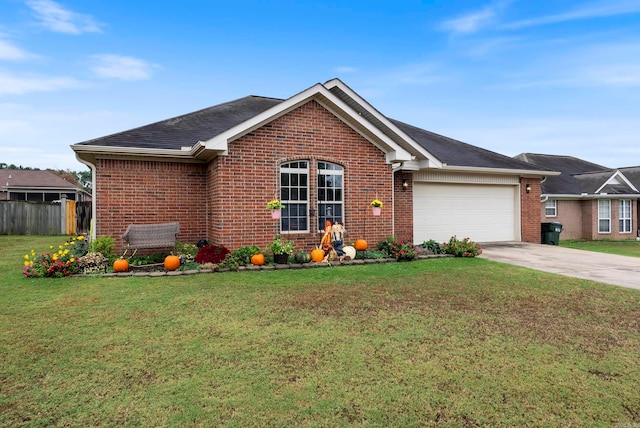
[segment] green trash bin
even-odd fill
[[[560,234],[562,230],[562,224],[558,222],[548,222],[541,224],[541,243],[551,245],[558,245],[560,238]]]

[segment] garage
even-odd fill
[[[448,183],[433,183],[415,182],[414,187],[414,243],[420,243],[431,239],[441,242],[448,241],[451,236],[455,235],[460,239],[469,237],[474,242],[520,241],[518,187],[513,185],[458,184]]]

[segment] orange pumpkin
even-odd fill
[[[265,257],[263,254],[259,253],[254,255],[253,255],[250,260],[252,265],[260,266],[265,264]]]
[[[324,251],[316,247],[316,248],[312,250],[310,254],[311,256],[311,260],[315,262],[322,262],[324,258],[325,254]]]
[[[181,263],[180,262],[180,258],[174,255],[170,255],[165,258],[164,263],[164,267],[169,271],[173,271],[179,268]]]
[[[124,272],[128,271],[129,267],[129,264],[127,260],[123,258],[121,258],[114,261],[113,268],[115,272]]]
[[[367,250],[368,246],[367,241],[363,239],[357,239],[355,242],[355,249],[358,251],[363,251]]]

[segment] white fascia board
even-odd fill
[[[621,171],[617,170],[616,171],[616,172],[612,174],[612,176],[604,182],[604,184],[595,191],[596,194],[600,193],[603,188],[608,184],[615,178],[617,177],[621,179],[632,189],[637,192],[638,192],[638,190],[626,177]]]
[[[605,199],[640,199],[640,194],[618,194],[614,195],[610,194],[546,194],[542,193],[540,197],[546,197],[550,199],[563,200],[582,200]]]
[[[417,171],[430,168],[435,169],[440,169],[441,167],[431,165],[428,159],[417,160],[413,159],[413,160],[405,162],[404,163],[401,168],[401,170],[406,171]]]
[[[171,158],[193,160],[193,157],[190,150],[149,149],[126,147],[102,146],[71,145],[71,148],[83,159],[88,159],[85,155],[93,155],[91,157],[102,154],[113,156],[125,156],[129,157],[134,156],[139,156],[155,158]]]
[[[442,169],[449,171],[471,172],[484,173],[500,174],[515,175],[519,175],[525,177],[537,177],[556,176],[561,174],[560,172],[550,171],[522,170],[518,169],[473,167],[457,166],[450,166],[445,164]]]
[[[432,167],[438,168],[442,166],[442,163],[435,156],[430,153],[390,121],[369,103],[361,97],[339,79],[336,78],[329,81],[323,85],[328,89],[337,87],[348,95],[357,102],[371,114],[383,123],[404,140],[417,152],[429,160]]]
[[[346,124],[386,153],[388,162],[411,159],[411,155],[378,129],[374,127],[365,119],[356,113],[343,102],[321,84],[317,84],[297,94],[279,104],[228,130],[208,140],[199,142],[206,150],[226,151],[229,143],[292,111],[310,100],[314,99],[339,118],[348,115],[350,119],[369,131],[375,138],[379,139],[380,143],[373,140],[346,120],[340,119]]]

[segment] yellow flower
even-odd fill
[[[31,251],[31,255],[35,257],[35,250],[32,249]]]
[[[25,261],[24,264],[24,266],[30,266],[32,263],[28,261]]]
[[[57,253],[56,255],[55,253],[52,257],[52,260],[57,261],[58,257]]]
[[[25,254],[24,257],[25,260],[28,260],[29,259],[29,255],[27,254]]]
[[[51,244],[49,247],[49,249],[53,249],[54,248]]]
[[[64,245],[64,246],[68,246],[69,244],[69,242],[65,242]]]
[[[63,246],[61,245],[60,244],[58,248],[60,249],[63,249]]]
[[[77,237],[77,240],[80,241],[84,240],[84,236],[81,235]]]

